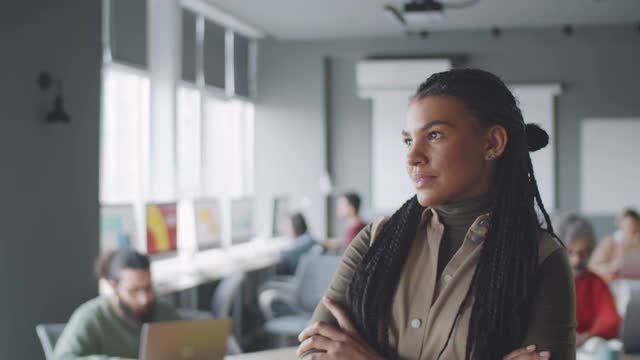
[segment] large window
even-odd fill
[[[227,203],[232,199],[249,197],[253,195],[254,123],[253,104],[242,100],[229,99],[212,94],[205,90],[201,91],[189,84],[184,84],[177,91],[178,120],[177,127],[177,151],[179,222],[179,239],[182,248],[191,249],[196,246],[196,225],[193,217],[194,211],[194,203],[200,200],[214,198]],[[227,206],[224,211],[231,211]]]
[[[101,250],[110,249],[114,246],[124,246],[128,244],[140,249],[144,250],[144,205],[147,192],[149,135],[149,79],[144,71],[121,65],[111,63],[104,66],[102,76],[103,92],[102,105],[100,175],[100,201],[102,206],[101,233]]]
[[[179,197],[186,198],[192,198],[202,196],[202,157],[201,144],[202,137],[201,114],[201,98],[199,90],[192,86],[181,86],[177,92],[177,110],[178,114],[177,121],[177,151],[178,191]]]
[[[147,49],[140,41],[128,47],[126,32],[138,32],[131,39],[146,39],[146,26],[134,26],[144,15],[146,7],[138,4],[135,11],[125,10],[129,2],[122,0],[105,0],[105,60],[103,68],[103,91],[101,147],[100,199],[104,214],[133,214],[135,229],[132,234],[127,234],[132,245],[142,250],[146,248],[146,205],[155,200],[177,203],[178,247],[188,248],[194,244],[195,228],[194,202],[209,198],[216,198],[224,201],[253,196],[254,153],[254,110],[249,89],[250,69],[248,65],[235,70],[233,62],[248,63],[249,45],[253,40],[242,38],[243,50],[237,52],[244,57],[235,61],[229,47],[233,45],[233,31],[204,19],[203,15],[185,10],[181,29],[183,46],[176,56],[183,58],[182,81],[175,88],[175,117],[170,125],[155,123],[151,116],[160,104],[153,104],[154,100],[146,53],[126,52],[132,49]],[[206,82],[207,69],[219,71],[218,78],[231,81]],[[155,172],[163,175],[172,174],[175,181],[165,182],[171,186],[158,186],[166,179],[151,175]],[[150,152],[166,149],[171,161],[166,161]],[[124,227],[111,220],[109,229],[116,232]],[[241,94],[234,91],[234,83],[240,84]],[[112,235],[110,239],[121,239],[120,234]],[[157,188],[161,188],[163,196],[159,199]],[[171,141],[170,146],[162,148],[165,141]],[[107,227],[103,216],[103,235]]]
[[[220,100],[209,96],[205,101],[205,113],[203,125],[204,142],[203,146],[204,154],[204,193],[209,196],[222,197],[226,196],[235,197],[245,197],[253,194],[253,127],[253,105],[239,100]]]
[[[254,130],[254,115],[253,104],[243,100],[222,98],[198,90],[190,85],[183,85],[177,90],[178,102],[177,146],[178,150],[178,197],[183,199],[201,197],[234,198],[251,196],[253,192]]]
[[[103,93],[101,151],[101,166],[100,197],[103,204],[131,203],[141,200],[144,196],[146,176],[146,163],[148,144],[149,114],[149,79],[141,72],[121,66],[112,65],[104,67],[103,76]]]

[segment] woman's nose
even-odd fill
[[[427,157],[421,149],[414,144],[408,149],[407,156],[407,165],[414,167],[415,166],[423,165],[428,162],[427,161]]]

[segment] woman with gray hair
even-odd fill
[[[575,240],[579,239],[588,245],[589,255],[596,245],[593,227],[586,219],[576,214],[570,213],[558,215],[553,224],[556,235],[566,244],[568,244]]]
[[[575,214],[566,214],[558,217],[554,227],[558,236],[567,246],[570,262],[574,275],[576,294],[576,308],[577,330],[576,343],[578,347],[583,344],[589,339],[595,337],[610,339],[617,336],[621,318],[617,312],[613,298],[607,284],[597,275],[589,270],[587,266],[590,256],[595,246],[595,238],[592,225],[585,219]]]

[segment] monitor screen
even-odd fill
[[[165,254],[175,252],[177,248],[177,207],[175,203],[165,203],[163,204],[148,204],[146,208],[147,238],[147,255]]]
[[[273,202],[272,231],[272,237],[280,237],[287,236],[288,232],[287,228],[288,226],[290,213],[289,204],[289,200],[287,196],[275,197]]]
[[[198,250],[202,250],[222,247],[222,211],[220,201],[213,199],[194,200],[195,233]]]
[[[254,234],[253,227],[253,199],[247,198],[235,199],[231,201],[230,211],[231,219],[231,243],[234,245],[249,241],[250,241]]]
[[[135,241],[136,235],[134,209],[133,205],[124,205],[105,205],[101,206],[100,228],[100,250],[102,253],[121,248],[130,248]]]

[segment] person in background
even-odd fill
[[[342,194],[338,201],[338,208],[337,210],[339,218],[345,221],[347,225],[347,229],[344,235],[340,250],[341,254],[345,251],[356,236],[366,225],[363,221],[359,214],[361,199],[359,195],[352,192]]]
[[[625,209],[617,219],[617,231],[600,242],[594,252],[589,264],[589,268],[608,282],[615,278],[622,265],[622,259],[624,255],[634,251],[640,253],[640,216],[637,211],[630,209]]]
[[[613,297],[606,283],[597,275],[586,268],[595,244],[594,232],[591,224],[586,220],[574,214],[569,214],[559,218],[555,228],[558,236],[567,246],[570,264],[573,270],[576,292],[576,309],[577,327],[576,346],[580,347],[588,340],[595,337],[610,339],[617,337],[621,319],[616,309]]]
[[[93,299],[80,306],[73,314],[56,344],[54,352],[54,359],[64,360],[133,359],[137,358],[139,354],[142,325],[149,322],[179,320],[178,315],[172,307],[157,300],[153,290],[149,258],[131,249],[122,249],[97,257],[95,269],[98,278],[107,280],[112,290],[112,295]]]
[[[279,275],[293,275],[295,272],[299,262],[300,258],[315,246],[320,244],[310,235],[305,218],[301,213],[293,213],[289,219],[289,232],[291,237],[295,239],[293,246],[290,248],[281,252],[280,255],[281,260],[276,267],[276,273]]]

